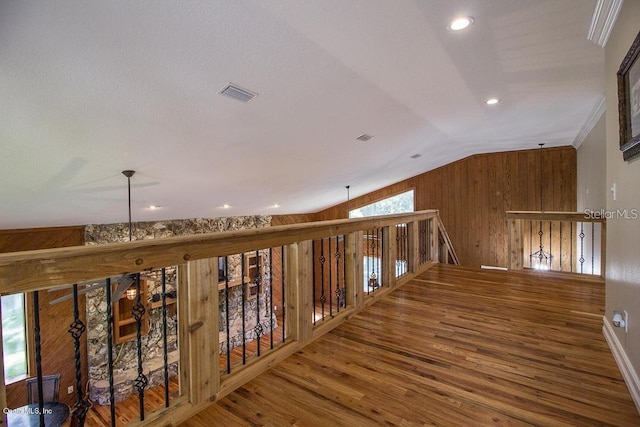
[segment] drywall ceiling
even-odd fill
[[[127,186],[121,170],[132,169],[132,205],[134,221],[218,216],[313,212],[346,200],[346,184],[354,197],[476,153],[534,148],[543,141],[548,147],[574,144],[604,94],[604,50],[586,39],[596,0],[364,0],[218,1],[206,0],[142,1],[21,1],[0,2],[0,145],[0,229],[127,221]],[[230,82],[259,94],[246,104],[217,93]],[[472,15],[476,23],[457,34],[447,29],[449,19],[459,15]],[[374,136],[367,143],[356,140],[363,132]],[[486,98],[501,98],[499,105],[486,106]]]

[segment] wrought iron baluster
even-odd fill
[[[282,246],[280,250],[281,254],[280,259],[281,259],[282,281],[281,285],[282,291],[281,289],[282,295],[281,294],[282,302],[282,307],[279,309],[282,314],[282,344],[284,344],[286,336],[286,332],[285,330],[286,326],[287,304],[287,296],[285,292],[285,277],[284,246]]]
[[[319,260],[320,264],[321,282],[321,294],[320,298],[321,306],[321,318],[324,322],[325,316],[325,307],[326,297],[324,284],[325,280],[325,265],[326,259],[324,255],[324,239],[320,239],[320,256]]]
[[[548,269],[551,270],[553,269],[552,265],[553,257],[552,253],[553,249],[552,244],[552,222],[550,219],[549,224],[549,258],[547,262],[548,262]]]
[[[282,265],[281,272],[281,291],[282,305],[281,309],[282,317],[282,343],[285,344],[286,333],[285,329],[286,321],[286,304],[285,281],[285,248],[283,245],[281,248],[281,267]]]
[[[257,345],[257,356],[261,356],[261,337],[264,331],[261,324],[260,313],[260,293],[262,279],[261,276],[262,273],[260,267],[260,255],[257,249],[255,253],[256,265],[255,281],[256,303],[256,325],[254,329],[256,335]]]
[[[595,274],[595,224],[593,221],[591,224],[591,245],[592,243],[591,250],[591,268],[592,266],[591,275]]]
[[[332,305],[333,301],[332,294],[333,294],[332,281],[333,273],[332,262],[332,258],[331,237],[327,238],[328,244],[328,254],[329,264],[328,269],[329,288],[328,292],[329,298],[329,316],[333,318],[333,309]]]
[[[340,237],[336,236],[336,250],[335,254],[336,264],[336,305],[337,313],[340,313],[342,291],[340,283],[340,257],[341,259],[339,238]]]
[[[227,374],[231,374],[231,355],[230,326],[230,306],[229,302],[230,296],[229,282],[228,261],[228,256],[224,256],[224,266],[223,273],[225,277],[225,307],[226,317],[225,321],[226,337],[226,370]]]
[[[136,322],[136,336],[137,358],[137,365],[138,375],[133,382],[134,387],[138,393],[139,401],[140,421],[144,421],[145,414],[144,407],[144,391],[148,383],[147,377],[143,374],[142,347],[142,319],[145,313],[145,308],[141,301],[141,290],[140,275],[138,272],[135,277],[136,295],[135,303],[132,308],[132,314]]]
[[[168,356],[168,336],[167,338],[168,330],[167,317],[166,282],[166,268],[161,268],[161,286],[162,308],[162,320],[163,342],[163,357],[164,379],[164,384],[165,388],[164,392],[165,406],[167,409],[169,406],[169,379]]]
[[[84,393],[82,383],[81,356],[80,340],[86,328],[79,315],[78,292],[78,284],[73,284],[73,313],[74,319],[68,330],[74,341],[75,370],[76,382],[76,401],[73,408],[72,415],[76,420],[79,426],[84,426],[85,417],[89,407],[88,403],[84,398]]]
[[[39,292],[34,290],[33,295],[33,305],[35,352],[35,356],[37,380],[38,405],[40,426],[44,426],[44,417],[43,404],[44,404],[42,371],[41,336],[40,323]]]
[[[533,231],[533,222],[531,219],[529,222],[530,233],[529,239],[530,247],[529,254],[533,253],[533,245],[532,247],[533,234],[532,229]],[[529,265],[530,268],[533,268],[533,261],[531,257],[528,257]]]
[[[312,276],[313,280],[312,293],[313,319],[313,323],[315,326],[317,322],[316,307],[316,282],[317,278],[316,273],[317,273],[316,268],[316,244],[317,240],[312,243],[312,260],[313,258],[312,267]]]
[[[376,276],[379,280],[378,284],[382,285],[382,258],[380,255],[381,247],[384,243],[382,240],[382,230],[376,227],[376,241],[378,242],[376,245]]]
[[[269,304],[270,338],[270,349],[274,349],[274,341],[273,332],[274,328],[273,313],[273,249],[271,246],[269,249]]]
[[[112,326],[114,321],[113,316],[112,291],[111,279],[107,277],[105,286],[107,309],[107,364],[109,387],[110,417],[111,426],[115,427],[116,423],[115,406],[115,394],[113,368],[113,331]]]
[[[580,264],[580,273],[583,273],[583,269],[585,260],[584,255],[584,239],[585,235],[583,225],[585,224],[582,222],[580,222],[580,228],[581,228],[579,236],[580,240],[580,256],[579,260]]]
[[[246,294],[245,271],[245,267],[246,262],[244,252],[241,255],[241,278],[242,310],[242,364],[245,365],[246,363],[246,318],[246,309],[245,305],[246,301]]]

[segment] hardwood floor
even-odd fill
[[[640,418],[602,334],[604,287],[603,282],[534,274],[471,269],[442,265],[433,268],[270,370],[184,423],[183,427],[218,426],[366,426],[381,425],[414,426],[431,425],[454,426],[513,425],[564,426],[640,426]]]

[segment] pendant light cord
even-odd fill
[[[131,185],[130,181],[131,177],[135,174],[135,170],[126,170],[121,172],[127,177],[128,189],[128,213],[129,235],[129,241],[132,241],[132,226],[131,203]]]

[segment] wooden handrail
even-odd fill
[[[606,222],[606,218],[599,218],[595,216],[590,216],[583,212],[557,212],[535,211],[506,211],[506,219],[536,220],[551,221],[560,221],[583,222]]]
[[[577,266],[574,271],[573,260],[562,254],[562,223],[592,223],[591,227],[595,227],[595,223],[600,223],[599,239],[600,243],[598,256],[599,260],[600,276],[604,278],[606,263],[606,225],[607,221],[605,215],[595,210],[592,215],[587,212],[556,212],[534,211],[506,211],[506,218],[509,229],[509,248],[508,253],[509,269],[520,270],[526,268],[524,248],[525,244],[525,231],[526,223],[529,222],[529,229],[531,234],[531,222],[549,223],[549,231],[541,230],[541,232],[547,233],[544,242],[545,248],[552,244],[551,238],[560,245],[560,256],[554,254],[559,263],[559,270],[553,271],[570,272],[577,272]],[[571,254],[576,237],[584,238],[584,234],[581,236],[570,234],[565,245],[569,244],[569,250]],[[559,224],[559,230],[560,236],[548,237],[549,233],[553,235],[552,224]],[[562,269],[567,260],[570,264],[568,269]]]
[[[412,213],[389,215],[358,219],[347,219],[278,226],[256,229],[215,233],[100,245],[81,246],[0,254],[0,294],[6,294],[46,289],[55,286],[94,280],[198,260],[244,252],[258,248],[286,245],[298,242],[394,225],[400,222],[410,222],[436,217],[438,210],[425,210]]]

